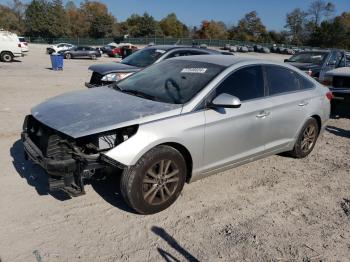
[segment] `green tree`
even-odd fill
[[[227,39],[228,34],[226,26],[223,22],[219,21],[215,21],[213,20],[209,21],[205,20],[204,22],[203,20],[200,28],[197,32],[199,38],[208,39]]]
[[[69,31],[69,28],[67,27],[68,19],[65,9],[64,9],[62,0],[51,0],[53,1],[48,3],[48,11],[47,13],[49,21],[49,25],[50,34],[51,36],[56,38],[58,37],[67,36]]]
[[[17,15],[8,7],[6,6],[0,5],[0,30],[2,27],[2,29],[18,33],[18,34],[22,34],[24,29],[22,24],[19,23]]]
[[[145,13],[141,16],[137,14],[133,14],[128,18],[123,26],[127,30],[127,34],[128,34],[134,37],[154,36],[163,34],[162,33],[162,32],[158,22],[152,16],[147,13]]]
[[[302,43],[305,42],[305,29],[306,19],[307,13],[298,8],[297,8],[292,11],[292,12],[287,14],[286,18],[286,22],[285,29],[286,27],[289,31],[292,38],[292,43],[298,45],[304,44]]]
[[[108,12],[108,9],[106,5],[100,2],[95,1],[91,1],[85,0],[80,7],[80,11],[82,12],[85,19],[85,27],[89,27],[88,33],[90,37],[99,38],[108,36],[112,36],[114,27],[116,20],[114,16]]]
[[[45,0],[32,0],[30,4],[28,6],[25,12],[25,16],[26,34],[32,36],[39,37],[37,36],[48,37],[52,37],[53,35],[51,34],[50,27],[50,18],[49,11],[50,7],[49,3]]]
[[[184,37],[188,36],[188,30],[187,26],[177,19],[177,17],[175,13],[171,13],[164,18],[159,22],[159,25],[162,31],[165,36],[176,37]]]
[[[247,13],[240,21],[239,19],[238,25],[233,27],[230,31],[230,37],[238,40],[245,41],[254,41],[252,42],[263,41],[265,37],[266,38],[268,34],[267,33],[266,28],[259,17],[256,11],[254,11]]]

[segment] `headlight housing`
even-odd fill
[[[106,82],[115,82],[123,79],[129,76],[130,75],[134,73],[111,73],[106,75],[101,79],[101,81]]]

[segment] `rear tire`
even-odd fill
[[[96,55],[91,55],[91,59],[94,60],[98,59],[97,58]]]
[[[72,57],[73,56],[69,53],[68,53],[66,54],[65,55],[65,59],[71,59]]]
[[[5,62],[11,62],[13,61],[13,57],[12,53],[8,52],[2,52],[0,55],[0,61]]]
[[[317,120],[313,118],[310,118],[304,125],[298,137],[293,150],[289,152],[292,157],[299,158],[304,158],[309,155],[312,151],[316,143],[319,133],[319,128]]]
[[[182,191],[186,178],[186,164],[182,155],[175,149],[169,146],[161,145],[152,149],[142,156],[136,164],[123,172],[120,185],[122,194],[127,204],[137,212],[141,214],[153,214],[161,211],[167,208],[174,203]]]

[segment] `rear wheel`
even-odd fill
[[[9,52],[2,52],[0,56],[0,60],[3,62],[9,62],[13,61],[13,55]]]
[[[91,55],[91,59],[94,60],[98,59],[97,58],[96,55],[92,54],[94,55]]]
[[[316,143],[319,133],[319,127],[317,122],[316,119],[312,118],[306,122],[301,131],[299,135],[293,150],[290,152],[293,157],[299,158],[303,158],[310,154],[312,151]]]
[[[69,53],[65,54],[65,56],[66,59],[71,59],[72,57],[73,56]]]
[[[126,201],[133,209],[142,214],[151,214],[159,212],[165,209],[175,202],[182,190],[186,179],[186,164],[182,155],[175,149],[169,146],[162,145],[154,148],[148,152],[138,161],[136,165],[124,171],[121,181],[121,191]]]

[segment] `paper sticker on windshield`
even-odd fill
[[[165,50],[158,49],[155,51],[162,54],[166,52]]]
[[[191,73],[204,74],[207,70],[207,68],[185,68],[181,70],[181,73]]]

